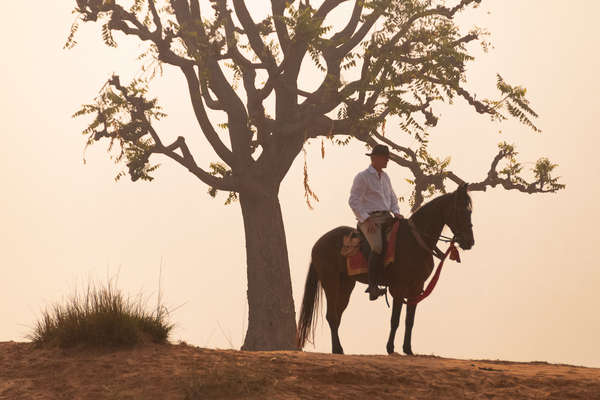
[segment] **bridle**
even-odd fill
[[[454,236],[453,238],[449,238],[442,235],[440,235],[441,239],[443,236],[444,240],[441,241],[449,241],[447,240],[453,241],[457,238],[459,238],[465,236],[466,232],[464,232],[468,229],[472,229],[472,223],[469,223],[467,227],[463,227],[462,231],[457,229],[456,231],[449,225],[453,232]],[[453,197],[454,197],[453,201],[452,218],[454,222],[457,226],[458,216],[457,197],[456,192]]]
[[[421,233],[414,224],[410,217],[407,221],[416,240],[419,245],[425,250],[429,253],[440,259],[444,258],[444,252],[438,248],[435,243],[432,249],[427,245],[423,239],[424,236],[431,239],[435,239],[436,243],[440,241],[447,243],[451,243],[455,242],[457,237],[459,237],[465,233],[461,230],[462,231],[453,232],[454,236],[452,237],[446,236],[441,234],[437,237],[426,233]],[[455,193],[452,206],[452,213],[451,213],[453,221],[456,223],[457,219],[458,211],[456,195]],[[471,225],[468,227],[472,227],[472,223]],[[449,224],[446,225],[450,226]]]

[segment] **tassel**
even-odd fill
[[[455,246],[453,241],[450,245],[450,257],[449,255],[450,260],[456,261],[458,263],[462,262],[461,261],[459,252],[457,248]]]

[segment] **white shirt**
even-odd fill
[[[377,211],[389,211],[395,214],[399,214],[398,200],[392,188],[389,176],[382,170],[380,175],[371,164],[367,169],[358,173],[354,179],[349,200],[349,205],[360,223],[364,222],[368,218],[370,213]]]

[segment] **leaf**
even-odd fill
[[[79,14],[73,23],[70,29],[70,33],[63,47],[63,49],[72,49],[77,43],[78,42],[74,40],[75,35],[79,28],[79,23],[80,17]]]
[[[311,199],[312,199],[318,202],[320,200],[310,187],[309,183],[307,163],[307,154],[305,149],[303,147],[304,163],[304,171],[303,169],[304,177],[303,182],[305,193],[305,197],[307,205],[312,211],[313,207],[311,203]]]
[[[110,47],[116,48],[117,44],[114,39],[110,28],[110,21],[103,25],[101,30],[102,32],[102,37],[105,44]]]

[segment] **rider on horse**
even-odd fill
[[[385,294],[385,290],[378,287],[378,278],[382,275],[383,265],[383,240],[382,227],[393,218],[403,218],[399,211],[398,200],[392,188],[390,178],[383,170],[387,165],[389,158],[389,148],[384,145],[376,145],[368,155],[371,159],[371,165],[365,170],[358,173],[354,179],[349,200],[349,204],[358,221],[358,226],[370,245],[371,249],[368,261],[368,278],[369,282],[368,291],[370,300],[375,300],[381,295]]]

